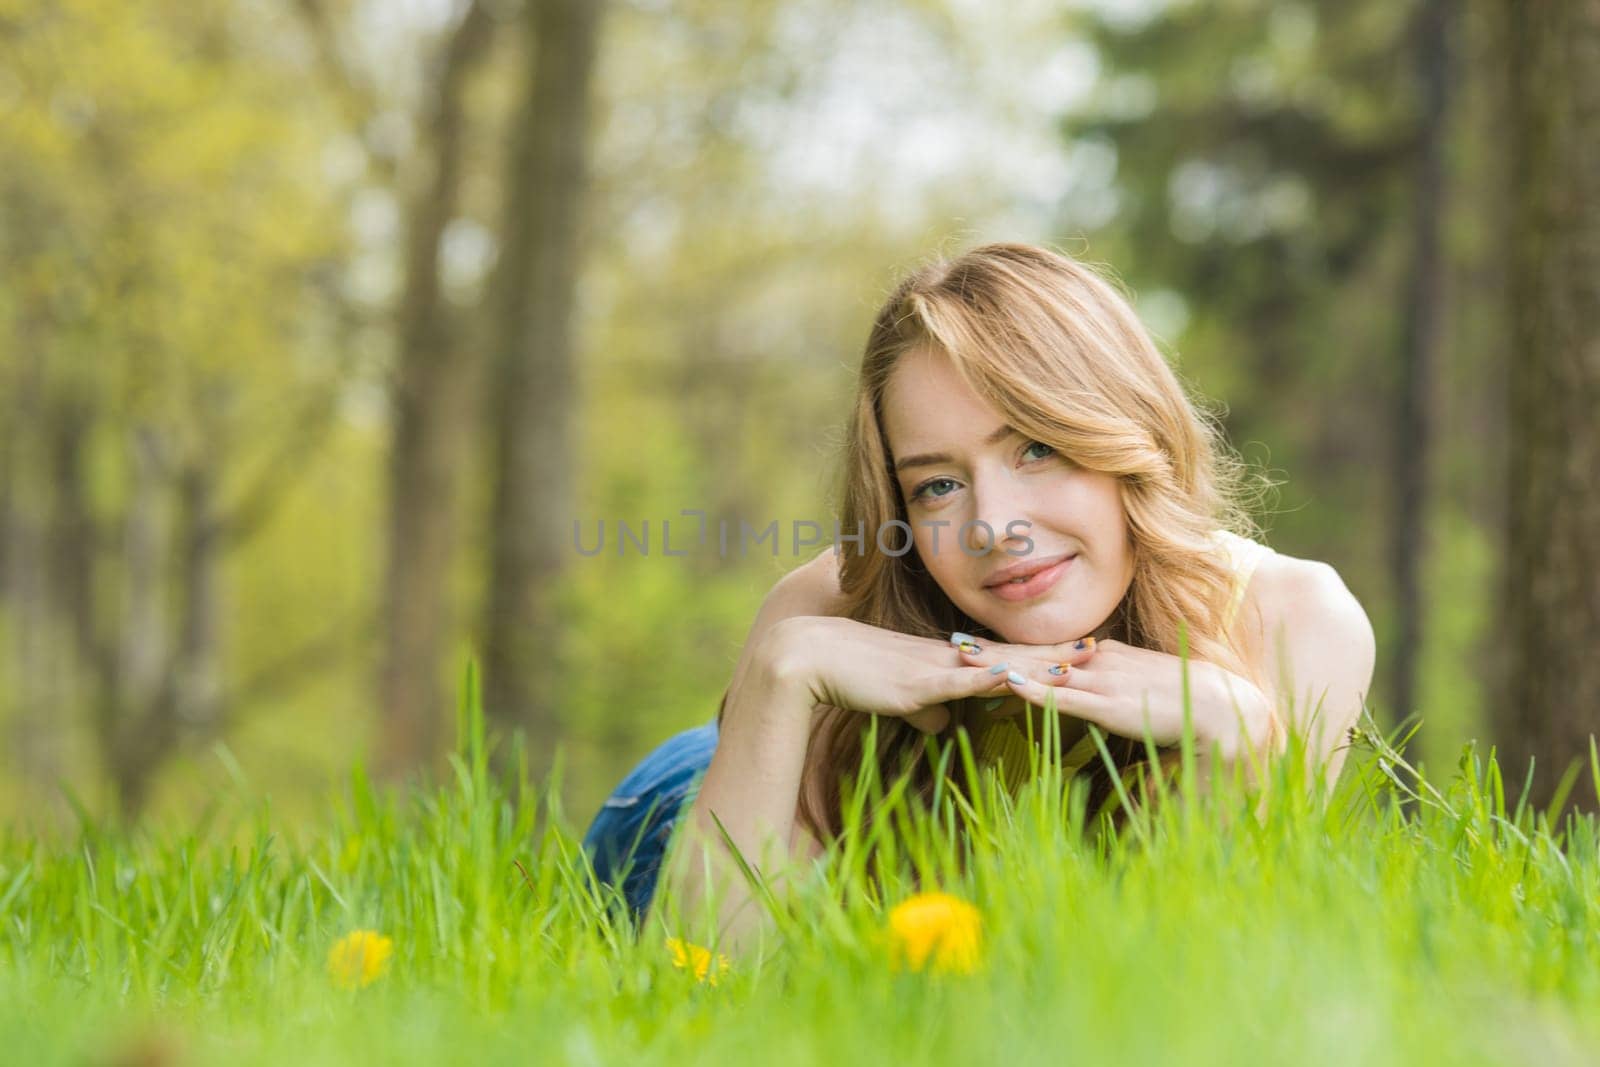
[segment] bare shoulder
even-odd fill
[[[1325,636],[1339,634],[1352,641],[1364,637],[1370,644],[1373,634],[1366,613],[1337,570],[1326,562],[1298,558],[1270,550],[1257,566],[1246,594],[1247,616],[1258,624],[1258,635],[1263,637],[1282,628],[1298,633],[1309,631]]]
[[[1242,647],[1272,697],[1285,726],[1301,734],[1307,742],[1305,752],[1315,780],[1333,784],[1348,752],[1343,740],[1368,700],[1375,663],[1375,636],[1365,610],[1335,568],[1326,563],[1269,552],[1260,560],[1247,591],[1240,635]]]
[[[835,615],[842,606],[843,598],[840,590],[837,554],[830,548],[781,577],[769,594],[763,609],[764,614],[770,608],[772,614],[782,617],[798,615]]]

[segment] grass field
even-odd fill
[[[1549,830],[1542,815],[1518,807],[1490,761],[1468,751],[1452,779],[1426,784],[1370,729],[1332,799],[1313,804],[1285,763],[1268,820],[1257,823],[1240,797],[1160,804],[1113,837],[1086,831],[1081,807],[1045,766],[1013,807],[991,786],[964,806],[945,796],[931,817],[868,785],[858,797],[886,814],[795,887],[766,947],[700,979],[667,948],[670,934],[702,945],[705,932],[660,920],[635,941],[587,885],[576,841],[583,828],[529,790],[515,803],[491,783],[476,716],[469,717],[452,781],[401,797],[373,791],[359,771],[321,826],[292,838],[278,834],[269,808],[232,812],[224,799],[197,828],[113,830],[85,819],[77,840],[49,843],[10,830],[0,842],[0,1060],[10,1063],[708,1063],[813,1064],[1081,1062],[1212,1063],[1592,1063],[1600,1059],[1600,833],[1592,816]],[[974,904],[982,954],[963,966],[899,966],[889,915],[921,885]],[[357,929],[388,937],[393,953],[364,985],[329,970],[334,944]],[[970,841],[970,861],[959,871],[960,840]],[[1595,789],[1594,765],[1575,785]]]

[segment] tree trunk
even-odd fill
[[[159,704],[170,648],[164,579],[172,558],[168,458],[158,431],[143,425],[130,432],[129,479],[122,534],[122,606],[118,648],[113,665],[99,675],[95,705],[99,749],[111,781],[120,813],[131,818],[142,808],[158,758],[170,746],[162,728],[169,724],[155,722],[148,713]]]
[[[217,499],[217,475],[221,458],[213,452],[193,460],[180,478],[182,608],[172,666],[169,705],[156,711],[174,717],[182,731],[207,733],[216,729],[223,719],[221,666],[223,630],[221,563],[221,535]]]
[[[5,499],[0,504],[0,603],[5,609],[10,690],[0,708],[9,718],[11,763],[19,779],[28,783],[34,796],[50,795],[47,788],[61,771],[60,739],[54,712],[63,695],[58,684],[62,674],[56,661],[57,616],[51,599],[49,557],[45,512],[48,496],[44,441],[48,426],[42,425],[43,361],[24,330],[19,332],[13,376],[14,390],[5,421]]]
[[[551,595],[566,556],[574,513],[573,422],[576,394],[573,334],[573,303],[578,271],[578,221],[584,187],[592,74],[602,4],[595,0],[528,0],[526,22],[532,68],[513,135],[494,323],[497,332],[493,386],[493,482],[489,593],[484,640],[486,711],[502,729],[525,729],[533,775],[547,771],[559,730],[556,702],[560,636]]]
[[[1441,222],[1445,212],[1445,147],[1450,75],[1451,6],[1454,0],[1424,0],[1414,31],[1419,94],[1418,144],[1413,181],[1413,226],[1411,259],[1402,314],[1404,337],[1395,419],[1392,540],[1390,556],[1395,600],[1395,630],[1391,644],[1390,687],[1393,716],[1401,720],[1416,713],[1416,678],[1424,637],[1424,602],[1421,587],[1429,540],[1426,523],[1430,481],[1430,456],[1433,446],[1435,369],[1442,317],[1443,265],[1441,251]]]
[[[380,733],[377,762],[379,773],[392,781],[436,757],[444,695],[439,674],[444,646],[451,632],[448,581],[456,545],[458,473],[468,435],[476,377],[469,347],[454,336],[440,288],[440,242],[457,208],[462,171],[464,90],[468,74],[490,39],[491,20],[482,3],[473,3],[447,41],[421,151],[432,170],[417,186],[409,212],[404,281],[399,309],[397,371],[392,397],[393,437],[389,469],[388,555],[384,594],[384,643],[379,680]]]
[[[171,476],[162,472],[156,448],[148,438],[136,462],[135,497],[130,501],[127,570],[129,594],[124,667],[117,675],[104,679],[98,699],[103,716],[102,745],[121,816],[135,819],[146,803],[156,775],[188,736],[214,733],[224,720],[221,678],[222,608],[222,534],[215,481],[224,461],[220,439],[214,431],[208,435],[206,453],[187,462],[176,478],[178,511],[175,535],[165,532],[169,523],[156,519],[172,507]],[[169,587],[179,609],[170,637],[160,603]]]
[[[1530,758],[1535,760],[1534,802],[1547,804],[1570,761],[1587,755],[1590,738],[1600,725],[1600,661],[1593,649],[1600,632],[1600,232],[1600,4],[1593,0],[1553,0],[1535,6],[1510,2],[1503,6],[1509,48],[1513,224],[1507,242],[1511,255],[1510,306],[1514,344],[1511,374],[1507,565],[1500,639],[1507,680],[1496,710],[1496,737],[1509,786],[1519,788]],[[1595,793],[1589,788],[1575,795],[1591,804]]]

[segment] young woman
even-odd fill
[[[777,582],[756,616],[716,720],[670,739],[643,761],[609,798],[584,839],[602,881],[627,868],[622,890],[639,915],[663,887],[691,915],[717,882],[719,931],[735,952],[762,920],[712,818],[714,812],[747,861],[776,881],[787,862],[815,857],[841,831],[840,784],[859,767],[868,715],[881,716],[876,756],[887,778],[906,772],[925,797],[936,783],[922,751],[929,736],[969,730],[981,763],[995,767],[1012,790],[1029,766],[1019,715],[1038,716],[1053,692],[1065,767],[1092,777],[1091,804],[1108,796],[1110,775],[1086,734],[1089,723],[1123,739],[1116,758],[1129,767],[1143,758],[1146,732],[1158,747],[1177,744],[1183,729],[1180,629],[1187,633],[1191,717],[1206,771],[1283,752],[1288,727],[1303,732],[1316,781],[1332,782],[1342,765],[1341,739],[1358,715],[1371,680],[1375,641],[1365,612],[1329,565],[1286,557],[1242,536],[1241,470],[1115,288],[1081,263],[1044,248],[1004,243],[977,248],[906,278],[879,311],[866,346],[844,459],[840,532],[851,535]],[[662,875],[666,845],[685,814],[674,861]]]

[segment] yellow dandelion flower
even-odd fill
[[[928,969],[936,973],[973,973],[981,962],[982,930],[981,915],[975,907],[963,900],[942,892],[930,892],[915,895],[896,906],[889,914],[889,931],[893,964],[896,970],[903,964],[913,971]]]
[[[680,969],[692,969],[697,980],[715,986],[717,982],[718,974],[725,973],[730,969],[730,960],[720,952],[716,956],[716,969],[712,970],[712,954],[708,949],[674,937],[667,937],[666,944],[672,955],[673,965]]]
[[[347,989],[362,987],[370,984],[385,973],[394,945],[390,938],[369,930],[357,930],[348,934],[335,943],[329,953],[327,963],[329,972],[336,984]]]

